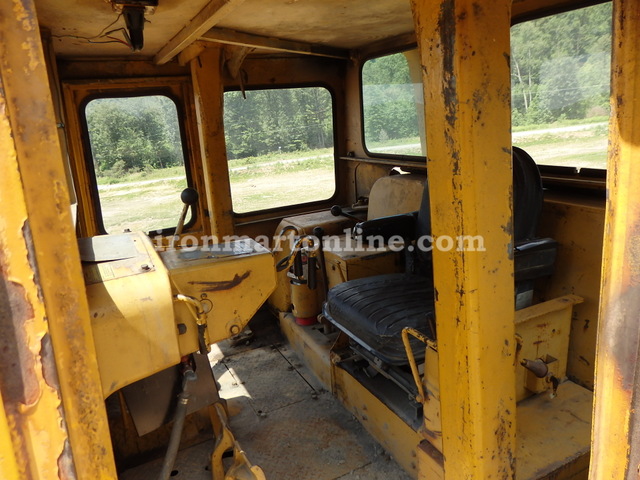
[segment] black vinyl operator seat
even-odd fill
[[[413,273],[380,275],[348,281],[336,286],[329,291],[323,312],[328,321],[346,334],[360,347],[386,364],[393,366],[407,365],[408,361],[401,336],[404,327],[413,327],[434,340],[434,287],[430,252],[416,252]],[[531,305],[534,279],[552,274],[558,244],[552,238],[535,238],[538,219],[542,208],[543,198],[542,184],[538,169],[532,158],[520,148],[513,147],[514,231],[515,304],[516,310]],[[416,223],[413,232],[416,237],[430,234],[430,218],[428,186],[426,181],[420,210],[413,217]],[[396,219],[389,217],[359,224],[366,239],[367,232],[387,231]],[[412,337],[411,345],[416,361],[424,360],[425,345]],[[400,227],[406,231],[407,215],[399,215]]]

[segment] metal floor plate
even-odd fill
[[[231,430],[252,463],[263,469],[268,480],[410,480],[410,478],[361,425],[331,394],[323,390],[319,383],[288,346],[279,344],[275,346],[258,348],[223,357],[218,351],[211,354],[215,376],[220,385],[220,396],[227,400]],[[210,480],[209,459],[214,446],[212,440],[180,451],[171,479]],[[159,459],[126,471],[120,475],[120,480],[155,480],[162,466]]]
[[[214,447],[213,439],[180,451],[172,472],[171,480],[212,480],[212,475],[210,469],[210,457]],[[119,475],[119,480],[157,480],[162,467],[162,459],[158,459],[127,470]]]
[[[287,345],[256,349],[226,358],[213,368],[221,387],[220,396],[227,399],[232,431],[251,462],[262,467],[268,480],[409,480],[410,478],[368,434],[357,420],[329,393],[323,390],[315,378]]]

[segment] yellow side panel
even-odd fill
[[[177,250],[162,252],[161,257],[168,269],[174,292],[193,297],[201,301],[207,317],[207,332],[209,343],[215,343],[240,333],[252,317],[264,303],[273,291],[276,283],[274,261],[271,252],[251,239],[230,242],[229,247],[213,245],[202,250],[194,251]],[[176,322],[184,324],[187,328],[187,333],[179,337],[181,354],[190,353],[198,349],[197,335],[192,332],[197,329],[194,315],[190,307],[182,303],[174,303]]]
[[[516,368],[516,400],[519,401],[531,395],[531,391],[526,388],[527,370],[518,363],[524,359],[535,360],[550,355],[556,359],[551,370],[555,376],[561,380],[566,377],[569,340],[573,305],[582,303],[582,298],[572,295],[567,295],[520,310],[516,312],[516,332],[523,341],[518,349]]]
[[[4,404],[0,394],[0,478],[7,480],[20,480],[20,474],[19,472],[13,445],[11,438],[11,434],[5,411]]]
[[[640,361],[640,346],[638,316],[640,309],[640,250],[638,240],[640,236],[640,117],[640,55],[637,38],[640,27],[640,1],[614,1],[611,102],[612,114],[610,125],[607,182],[608,199],[606,212],[599,326],[595,375],[596,381],[596,394],[594,410],[593,448],[590,478],[596,479],[615,478],[637,478],[640,462],[640,439],[637,433],[640,389],[637,366]]]
[[[176,364],[180,361],[176,326],[173,316],[171,289],[167,272],[146,235],[139,233],[133,235],[142,256],[132,259],[131,268],[136,274],[114,278],[105,278],[101,281],[88,284],[87,289],[93,331],[104,397],[129,384]],[[100,271],[103,276],[119,274],[107,264]],[[91,282],[90,273],[98,270],[98,265],[85,266],[85,276]]]

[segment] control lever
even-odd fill
[[[330,210],[331,214],[336,217],[341,216],[341,215],[351,219],[357,220],[356,221],[361,223],[362,219],[351,214],[347,213],[338,205],[333,205]]]
[[[324,229],[320,227],[315,227],[313,230],[313,234],[318,240],[318,255],[319,259],[320,267],[322,271],[325,293],[326,294],[328,287],[328,280],[324,253],[323,244],[324,233]]]
[[[181,200],[184,204],[178,222],[175,232],[175,236],[179,236],[182,232],[189,207],[190,207],[196,204],[199,196],[197,191],[194,189],[189,187],[184,189],[181,193]]]

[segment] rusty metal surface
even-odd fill
[[[171,478],[177,480],[212,480],[212,475],[210,468],[210,459],[214,446],[213,439],[207,441],[180,451],[173,469]],[[156,480],[162,468],[162,464],[163,460],[161,458],[124,471],[118,477],[119,480]]]
[[[591,414],[593,396],[590,391],[572,382],[568,381],[558,386],[558,395],[552,399],[548,393],[533,396],[519,403],[517,409],[517,466],[516,480],[547,479],[578,479],[586,478],[590,448]],[[540,428],[540,423],[544,423],[544,428]]]
[[[218,364],[213,371],[224,373],[218,379],[221,384],[221,396],[227,398],[231,428],[236,438],[253,464],[262,467],[268,480],[389,480],[406,480],[410,478],[365,431],[358,421],[349,413],[328,393],[319,388],[318,383],[289,347],[279,346],[275,348],[266,347],[226,358],[226,365]]]
[[[13,375],[13,386],[2,391],[21,478],[113,478],[115,474],[86,301],[64,167],[54,113],[48,76],[33,1],[15,0],[0,3],[0,147],[3,157],[0,179],[0,203],[4,206],[0,220],[0,242],[6,257],[1,268],[6,291],[3,312],[4,339],[13,339],[16,350],[8,350],[10,358],[2,358],[3,379]]]
[[[637,415],[640,404],[640,377],[638,367],[640,360],[640,332],[638,320],[640,309],[640,250],[638,242],[640,235],[640,119],[637,113],[640,109],[640,52],[637,42],[629,41],[629,35],[636,35],[640,28],[640,3],[636,1],[620,0],[614,2],[612,66],[612,116],[610,125],[607,185],[608,199],[606,212],[601,293],[601,303],[596,364],[596,396],[594,410],[593,451],[590,477],[596,479],[608,478],[623,479],[637,478],[640,467],[640,423]]]
[[[442,0],[434,2],[412,0],[423,74],[432,236],[482,235],[486,246],[485,252],[433,250],[436,318],[439,358],[441,411],[445,478],[455,480],[471,478],[511,479],[515,473],[515,419],[514,370],[513,247],[512,182],[509,41],[511,1]]]
[[[584,303],[575,306],[571,326],[567,374],[572,380],[592,390],[594,386],[594,373],[598,319],[602,255],[602,240],[604,229],[604,201],[592,201],[576,196],[552,194],[545,194],[545,203],[539,231],[540,235],[554,238],[559,244],[554,275],[544,283],[544,300],[572,293],[578,294],[584,298]]]

